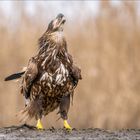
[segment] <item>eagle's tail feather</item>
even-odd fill
[[[40,105],[40,101],[38,98],[32,101],[23,109],[18,113],[17,112],[17,117],[18,117],[20,122],[25,122],[35,117],[37,119],[35,120],[40,119],[41,119],[42,116],[40,115],[42,115],[41,110],[42,105],[41,107]]]
[[[30,107],[25,107],[25,108],[21,110],[21,111],[16,114],[16,115],[18,118],[20,122],[25,122],[29,120],[30,119],[31,119],[28,112],[29,108]]]

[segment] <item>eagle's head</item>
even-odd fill
[[[66,20],[63,14],[59,13],[61,14],[58,14],[56,18],[49,23],[47,31],[52,32],[59,31],[63,31],[63,26],[66,21]]]

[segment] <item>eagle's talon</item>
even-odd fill
[[[73,130],[72,129],[72,127],[68,124],[67,120],[64,120],[64,128],[69,131]]]
[[[44,129],[40,119],[37,121],[36,129],[37,128],[39,130],[43,130]]]

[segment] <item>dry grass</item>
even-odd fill
[[[73,127],[80,128],[96,127],[113,129],[120,128],[140,127],[140,68],[139,62],[140,58],[139,51],[140,53],[140,24],[136,8],[136,2],[122,2],[120,6],[114,7],[108,2],[101,2],[99,14],[95,17],[90,16],[79,26],[72,26],[68,23],[65,31],[69,46],[69,50],[73,55],[77,63],[81,66],[83,79],[79,84],[75,94],[74,103],[70,110],[69,117],[71,123]],[[44,31],[46,27],[46,23],[37,22],[33,17],[29,17],[23,10],[21,15],[22,19],[16,28],[12,30],[10,26],[5,26],[6,20],[0,21],[0,44],[1,48],[0,55],[0,66],[1,70],[0,81],[0,126],[5,126],[15,124],[19,124],[15,115],[24,105],[22,97],[19,92],[19,84],[12,82],[3,82],[4,77],[8,74],[20,70],[25,65],[27,64],[29,57],[36,53],[37,45],[37,40]],[[62,121],[56,122],[57,116],[55,111],[42,120],[46,127],[54,126],[58,127],[62,126]]]

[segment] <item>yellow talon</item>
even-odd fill
[[[37,120],[37,126],[36,124],[37,129],[42,130],[43,128],[42,124],[40,119]]]
[[[64,127],[68,130],[72,130],[71,126],[68,124],[67,120],[64,120]]]

